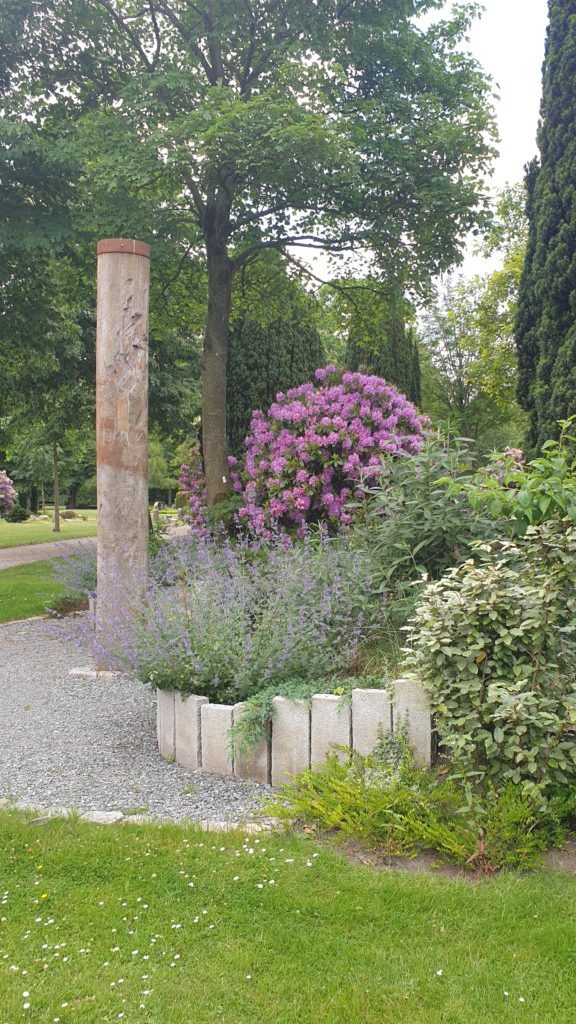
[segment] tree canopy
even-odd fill
[[[2,238],[24,244],[60,243],[78,234],[135,236],[178,251],[183,261],[203,253],[208,269],[208,304],[203,353],[203,441],[208,499],[211,504],[227,489],[225,397],[228,336],[233,276],[266,249],[324,249],[344,257],[365,251],[377,273],[416,291],[458,259],[465,234],[483,218],[481,174],[490,161],[493,122],[487,77],[460,45],[476,7],[467,4],[423,29],[420,16],[443,5],[436,0],[205,0],[5,0],[0,40],[0,79],[4,114],[0,127],[0,168],[5,185],[0,203]]]

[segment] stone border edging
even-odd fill
[[[0,812],[11,810],[30,813],[37,813],[38,817],[31,819],[27,824],[34,825],[41,825],[53,819],[74,817],[80,821],[104,825],[127,824],[144,824],[161,825],[168,824],[184,827],[192,826],[206,832],[227,832],[238,831],[253,834],[272,830],[279,825],[273,820],[260,822],[222,821],[207,819],[175,819],[167,817],[156,817],[145,814],[126,815],[120,810],[96,810],[79,812],[74,808],[58,807],[38,808],[5,798],[0,798]]]
[[[331,694],[315,694],[309,706],[304,700],[291,700],[280,696],[273,699],[274,715],[270,735],[247,754],[235,755],[231,749],[229,730],[241,719],[245,704],[214,705],[205,696],[183,695],[178,691],[157,690],[157,736],[159,752],[165,758],[194,771],[200,770],[278,786],[289,781],[293,775],[322,762],[333,746],[349,746],[362,755],[369,754],[376,745],[379,726],[391,732],[406,728],[409,743],[419,764],[430,765],[432,758],[432,723],[429,702],[420,684],[413,679],[398,679],[386,690],[355,688],[351,700]]]

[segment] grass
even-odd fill
[[[97,532],[95,513],[88,511],[89,517],[87,521],[79,520],[61,520],[61,528],[60,533],[54,533],[52,521],[27,521],[20,523],[9,523],[4,520],[0,519],[0,549],[30,544],[34,544],[96,536]]]
[[[562,874],[507,875],[477,884],[409,874],[379,873],[351,865],[307,838],[205,834],[172,826],[91,826],[76,820],[55,820],[35,828],[14,811],[0,811],[0,1024],[19,1021],[94,1024],[122,1020],[127,1024],[269,1024],[513,1024],[569,1024],[576,998],[575,943],[576,881]]]
[[[44,614],[47,606],[64,591],[63,586],[51,578],[52,567],[50,561],[40,561],[0,570],[0,623]]]

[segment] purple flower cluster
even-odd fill
[[[192,533],[199,538],[206,538],[209,534],[207,515],[206,496],[201,457],[199,447],[197,446],[191,450],[189,463],[181,466],[178,481],[181,491],[185,498],[187,505],[187,509],[184,515],[185,521],[190,524]]]
[[[0,518],[11,512],[17,498],[17,492],[13,486],[13,482],[4,470],[0,470]]]
[[[295,528],[301,534],[309,524],[320,523],[331,529],[347,525],[352,520],[347,506],[351,498],[362,496],[359,483],[378,471],[383,456],[407,456],[421,449],[428,421],[402,393],[381,378],[354,372],[340,372],[333,365],[316,371],[316,381],[279,394],[267,414],[257,411],[253,413],[243,466],[239,472],[231,459],[235,491],[243,495],[244,504],[238,513],[238,520],[256,534],[266,539],[275,531]]]
[[[510,460],[510,468],[515,471],[519,471],[524,465],[524,453],[521,449],[510,447],[506,447],[502,454]]]
[[[518,448],[506,447],[502,452],[497,454],[491,458],[489,464],[479,472],[493,477],[501,486],[507,482],[509,486],[515,486],[515,483],[513,474],[519,473],[525,466],[524,452]]]
[[[365,609],[366,594],[373,593],[373,567],[370,555],[352,550],[336,539],[287,547],[262,544],[256,554],[248,541],[216,543],[189,535],[166,544],[162,558],[152,560],[153,578],[143,581],[124,573],[114,579],[114,596],[104,623],[95,631],[89,617],[62,620],[55,626],[59,635],[73,639],[102,664],[129,671],[159,687],[203,694],[222,703],[236,702],[272,685],[277,691],[294,682],[332,688],[337,678],[349,676],[356,668],[361,647],[372,643],[381,626],[386,604],[377,598]],[[59,578],[71,582],[75,592],[92,592],[90,565],[76,561]],[[130,593],[145,589],[145,597],[132,600]]]

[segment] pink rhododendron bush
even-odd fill
[[[5,471],[0,470],[0,517],[8,515],[12,509],[17,499],[17,493],[10,478]]]
[[[329,366],[316,371],[316,380],[280,394],[267,413],[254,411],[243,465],[234,469],[234,488],[242,494],[244,503],[238,513],[238,520],[256,534],[266,538],[276,531],[303,531],[309,524],[322,523],[332,531],[351,522],[351,515],[347,506],[351,498],[362,496],[360,481],[367,480],[380,464],[383,456],[408,456],[421,448],[428,421],[403,394],[383,379],[354,372],[341,372]]]

